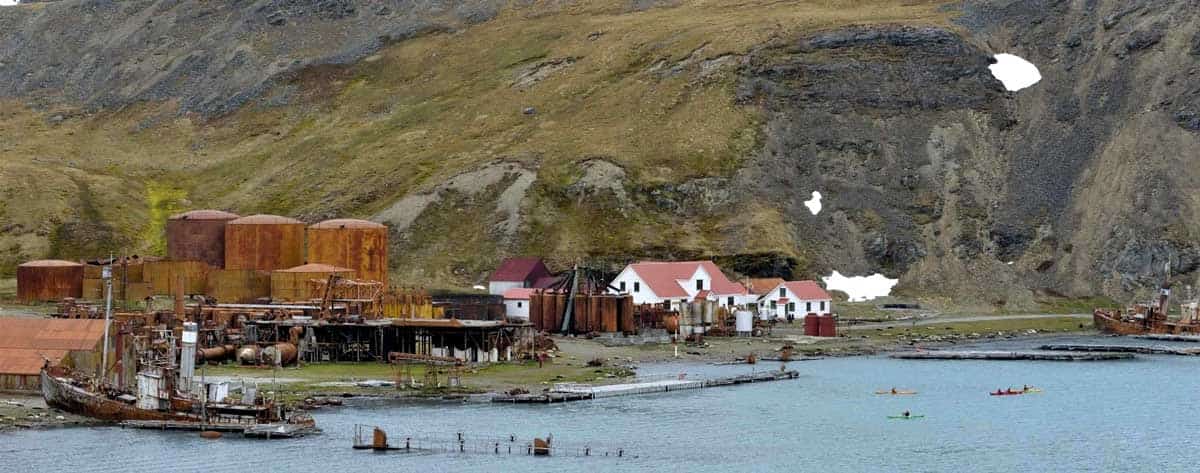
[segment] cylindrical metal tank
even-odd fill
[[[271,293],[271,277],[269,272],[252,270],[220,270],[210,272],[207,277],[205,289],[205,294],[221,303],[255,303],[258,299],[269,297]]]
[[[277,343],[263,349],[261,358],[265,364],[274,364],[278,358],[280,366],[286,366],[295,362],[297,357],[298,352],[296,346],[290,343]]]
[[[388,228],[381,224],[364,220],[350,219],[334,219],[321,222],[308,227],[307,234],[307,262],[312,263],[320,263],[353,269],[359,279],[383,282],[386,286],[388,279]]]
[[[223,268],[225,259],[225,228],[227,223],[240,217],[235,214],[217,210],[194,210],[171,216],[167,221],[166,228],[167,253],[170,260],[177,261],[199,261],[216,268]]]
[[[197,357],[199,361],[205,361],[218,362],[223,360],[228,357],[229,354],[224,346],[213,347],[200,349],[197,353]]]
[[[832,315],[823,315],[819,317],[819,336],[824,337],[836,337],[836,321]]]
[[[260,348],[256,345],[245,345],[237,351],[237,361],[243,365],[257,365],[259,361]]]
[[[355,274],[354,270],[325,264],[307,264],[287,269],[271,272],[270,294],[273,301],[278,302],[288,302],[307,301],[314,298],[309,292],[309,280],[328,280],[330,276],[335,275],[345,278],[354,278]]]
[[[814,314],[807,314],[804,319],[804,334],[807,336],[819,336],[819,332],[820,320],[818,316]]]
[[[542,294],[539,290],[530,295],[529,308],[529,321],[533,326],[536,331],[541,329]]]
[[[295,267],[304,263],[305,224],[301,221],[285,217],[270,215],[253,215],[230,221],[225,226],[225,269],[234,270],[242,270],[249,269],[270,271]]]
[[[753,314],[747,310],[739,310],[735,312],[735,327],[737,332],[742,333],[750,333],[753,329]]]
[[[17,269],[17,298],[23,302],[57,301],[66,298],[81,298],[83,294],[83,285],[84,267],[81,263],[59,260],[37,260],[20,264]]]

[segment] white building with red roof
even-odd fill
[[[806,280],[804,281],[788,281],[781,283],[758,299],[759,309],[759,314],[771,314],[780,319],[802,318],[808,314],[826,315],[832,313],[832,298],[816,281]]]
[[[532,288],[510,288],[503,293],[503,300],[506,311],[506,317],[513,319],[521,319],[525,321],[529,321],[529,304],[531,296],[536,289]]]
[[[682,302],[689,302],[698,298],[716,301],[721,306],[734,306],[753,302],[744,286],[729,280],[712,261],[687,261],[685,262],[641,262],[630,264],[609,284],[615,293],[632,295],[635,304],[665,304],[675,308]]]

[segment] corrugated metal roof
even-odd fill
[[[328,273],[353,272],[353,269],[339,267],[331,265],[315,263],[312,263],[281,270],[277,270],[276,272],[291,273]]]
[[[74,350],[91,351],[103,340],[104,320],[56,319],[9,318],[0,318],[0,349],[63,350]]]
[[[53,364],[59,364],[68,352],[64,350],[45,350],[0,348],[0,375],[35,375],[39,374],[47,358]]]
[[[82,263],[62,260],[36,260],[20,264],[19,267],[73,267],[82,266]]]
[[[173,220],[232,220],[240,218],[239,215],[218,210],[204,209],[206,210],[194,210],[173,215],[168,219]]]
[[[319,229],[336,229],[340,228],[357,229],[373,229],[386,228],[386,226],[375,222],[357,219],[331,219],[310,226],[310,228]]]
[[[303,222],[292,218],[274,215],[261,214],[254,215],[243,217],[228,222],[228,225],[260,224],[303,224]]]

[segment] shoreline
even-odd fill
[[[660,365],[678,363],[736,365],[751,353],[764,362],[776,359],[789,348],[799,364],[817,357],[841,357],[872,356],[912,350],[917,347],[934,349],[1068,336],[1100,336],[1088,323],[1064,316],[1041,319],[932,320],[919,325],[902,322],[877,324],[866,327],[841,327],[839,338],[819,338],[802,336],[802,326],[780,324],[766,337],[706,337],[702,343],[679,343],[677,358],[673,344],[606,346],[596,340],[567,336],[551,336],[557,346],[543,367],[528,361],[462,368],[460,387],[414,388],[397,389],[394,383],[402,370],[411,370],[411,379],[421,380],[425,366],[411,365],[407,367],[374,363],[317,364],[271,370],[230,365],[209,366],[209,376],[236,382],[240,380],[259,383],[262,392],[274,392],[268,385],[278,386],[278,396],[290,402],[313,401],[307,410],[316,411],[333,408],[362,408],[359,404],[372,401],[407,404],[472,404],[489,402],[492,397],[516,393],[541,393],[559,382],[606,384],[628,382]],[[7,395],[10,401],[16,399],[21,406],[0,403],[0,434],[16,431],[117,425],[76,416],[46,406],[40,397],[25,393]],[[438,368],[439,383],[446,379],[449,368]],[[346,406],[326,405],[328,398],[344,401]],[[984,330],[1000,326],[1007,330]]]

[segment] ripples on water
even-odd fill
[[[193,434],[101,428],[47,430],[0,435],[0,465],[21,465],[5,471],[238,471],[330,472],[355,471],[811,471],[834,472],[883,471],[1197,471],[1199,419],[1193,406],[1200,360],[1180,357],[1144,357],[1140,361],[1088,363],[928,361],[859,357],[792,364],[804,376],[793,381],[546,406],[420,404],[362,401],[359,407],[318,411],[317,420],[326,433],[309,438],[268,442],[231,438],[208,442]],[[350,450],[355,423],[378,424],[388,431],[393,442],[407,435],[462,432],[492,436],[512,433],[523,439],[553,433],[557,441],[623,449],[639,458],[535,458],[516,456],[376,453]],[[749,367],[669,366],[646,368],[647,372],[689,371],[716,375],[746,372]],[[1004,397],[988,397],[987,391],[1024,384],[1045,387],[1045,393]],[[921,391],[917,396],[874,396],[873,391],[894,386]],[[920,420],[887,420],[905,409],[928,416]],[[778,365],[764,363],[755,369],[769,369]]]

